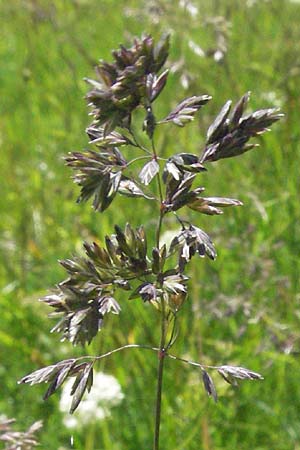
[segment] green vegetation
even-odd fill
[[[110,50],[132,35],[151,32],[155,37],[172,28],[171,59],[175,66],[162,96],[164,106],[160,116],[166,115],[179,99],[191,95],[211,94],[213,98],[198,121],[178,133],[177,148],[169,148],[168,139],[161,135],[166,153],[202,151],[201,138],[216,113],[229,97],[236,101],[247,91],[252,91],[251,110],[280,105],[287,117],[261,138],[261,147],[240,158],[209,166],[214,176],[203,175],[207,194],[237,197],[246,205],[221,217],[196,220],[214,239],[219,255],[217,261],[195,260],[189,268],[193,279],[192,294],[183,307],[180,336],[172,352],[203,363],[243,365],[264,374],[265,380],[259,383],[243,383],[238,391],[222,382],[218,383],[219,402],[215,405],[203,390],[200,371],[166,360],[163,403],[162,448],[179,450],[218,449],[295,450],[300,448],[299,399],[298,393],[300,337],[299,328],[299,203],[297,195],[300,133],[298,113],[300,62],[300,4],[286,1],[198,1],[199,13],[193,17],[189,2],[153,2],[98,0],[14,1],[0,4],[2,21],[0,51],[2,66],[0,73],[1,104],[0,139],[2,150],[1,167],[1,300],[0,353],[1,413],[17,418],[23,430],[39,418],[45,420],[41,436],[42,448],[53,450],[71,448],[70,437],[74,435],[74,448],[89,450],[147,449],[152,445],[156,356],[138,349],[114,355],[100,363],[97,369],[115,376],[120,381],[125,397],[121,404],[112,410],[112,416],[83,431],[71,431],[64,428],[58,408],[59,395],[44,403],[41,399],[45,386],[29,388],[15,384],[23,375],[40,367],[74,355],[102,353],[125,342],[157,345],[159,331],[151,310],[137,299],[124,305],[120,316],[111,316],[96,340],[85,350],[73,349],[69,343],[58,345],[59,335],[49,335],[48,331],[54,323],[45,318],[48,308],[36,300],[65,275],[56,261],[81,251],[82,240],[102,242],[114,224],[136,223],[138,206],[149,229],[154,229],[150,212],[142,201],[133,209],[129,200],[117,197],[115,206],[102,215],[91,213],[90,205],[75,205],[79,190],[68,178],[71,174],[61,157],[88,145],[82,130],[89,123],[83,98],[88,88],[81,78],[91,74],[99,56],[109,60]]]

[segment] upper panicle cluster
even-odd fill
[[[117,126],[128,127],[131,121],[131,115],[134,109],[141,105],[147,107],[159,94],[165,85],[167,77],[167,70],[159,76],[157,75],[164,64],[168,56],[169,46],[169,36],[165,34],[156,46],[152,37],[148,36],[138,39],[136,38],[132,47],[126,49],[122,44],[119,49],[112,52],[114,59],[114,63],[108,63],[102,60],[96,68],[97,80],[86,78],[86,81],[92,86],[92,90],[85,96],[92,107],[92,113],[98,126],[103,126],[106,134],[114,130]]]

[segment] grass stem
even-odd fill
[[[162,395],[163,379],[163,375],[165,355],[165,350],[166,328],[165,305],[163,297],[161,303],[162,307],[161,316],[161,337],[159,351],[158,355],[159,359],[157,374],[157,387],[156,396],[155,419],[155,430],[154,437],[153,450],[159,450],[160,427],[161,417],[161,403]]]

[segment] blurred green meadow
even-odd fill
[[[68,152],[86,147],[88,141],[84,131],[90,120],[84,96],[88,88],[82,78],[93,75],[93,67],[99,58],[110,60],[110,51],[135,36],[150,32],[157,38],[165,31],[171,31],[171,73],[156,115],[162,117],[179,101],[191,95],[211,94],[214,99],[201,110],[194,123],[183,129],[171,128],[159,136],[158,145],[165,156],[177,152],[200,153],[208,125],[227,99],[238,100],[246,91],[251,91],[250,109],[279,106],[286,116],[258,141],[260,147],[240,157],[211,164],[201,180],[208,195],[240,198],[245,207],[226,211],[222,217],[196,218],[195,222],[213,237],[218,253],[218,260],[197,259],[190,266],[190,296],[181,313],[180,335],[173,349],[174,354],[207,364],[244,366],[264,374],[264,382],[245,381],[236,389],[212,373],[220,398],[216,404],[204,393],[200,370],[172,360],[166,360],[162,413],[161,448],[165,450],[300,450],[300,444],[300,291],[299,287],[300,209],[299,195],[300,131],[300,2],[283,0],[262,1],[244,0],[153,1],[123,0],[13,0],[0,2],[0,148],[1,219],[0,224],[0,413],[17,419],[19,429],[24,429],[36,420],[43,420],[44,426],[40,434],[41,448],[49,450],[67,449],[98,450],[149,450],[152,444],[157,361],[154,354],[138,349],[124,351],[101,361],[96,369],[117,378],[124,394],[123,401],[112,409],[111,416],[93,425],[71,430],[64,426],[58,394],[43,402],[44,386],[17,385],[17,380],[27,373],[60,360],[85,354],[100,354],[120,345],[134,342],[156,346],[160,338],[156,312],[147,304],[124,297],[121,315],[109,317],[95,341],[87,349],[73,348],[70,343],[59,343],[59,335],[48,333],[54,324],[47,316],[48,308],[37,300],[66,275],[56,261],[82,251],[82,240],[102,242],[115,223],[123,226],[128,220],[134,227],[144,223],[150,234],[154,227],[153,212],[143,200],[117,198],[111,208],[103,214],[93,212],[89,204],[75,204],[80,189],[72,183],[70,170],[64,165],[63,158]],[[176,224],[170,221],[163,231],[176,229]]]

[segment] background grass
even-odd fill
[[[93,213],[89,205],[76,205],[77,188],[70,180],[70,173],[61,159],[68,151],[83,149],[88,143],[83,129],[89,122],[84,96],[87,89],[82,79],[93,74],[93,67],[99,58],[110,59],[110,50],[135,35],[150,31],[156,38],[165,30],[172,32],[171,62],[178,68],[171,75],[157,112],[160,117],[185,96],[196,94],[211,94],[214,100],[200,113],[197,122],[182,130],[170,128],[170,135],[158,137],[164,155],[177,151],[200,152],[207,126],[227,98],[236,100],[248,90],[252,91],[251,109],[280,105],[287,116],[260,140],[261,148],[241,157],[211,165],[202,180],[208,194],[237,197],[246,205],[216,218],[196,219],[198,224],[212,236],[218,250],[218,261],[198,260],[191,267],[191,295],[182,312],[180,335],[173,352],[209,364],[228,363],[245,366],[264,374],[265,382],[244,382],[238,390],[232,388],[214,376],[220,399],[217,404],[206,398],[198,370],[167,360],[164,384],[161,448],[176,450],[271,450],[300,450],[299,334],[299,214],[299,185],[300,3],[281,0],[252,2],[243,0],[194,2],[200,11],[194,18],[189,11],[189,2],[101,0],[12,0],[0,3],[1,26],[0,31],[0,141],[1,149],[0,180],[1,197],[0,246],[1,319],[0,334],[0,412],[17,418],[21,429],[43,418],[42,449],[55,450],[70,447],[70,431],[64,428],[58,408],[58,394],[45,403],[41,399],[45,387],[17,386],[16,380],[35,369],[73,355],[103,352],[130,341],[157,345],[159,333],[156,314],[149,306],[124,300],[122,314],[111,318],[89,349],[73,349],[70,344],[59,344],[59,336],[48,334],[52,324],[47,317],[48,310],[36,300],[65,275],[56,261],[80,251],[83,239],[100,241],[112,230],[112,223],[138,225],[142,220],[151,233],[153,212],[141,200],[139,204],[117,199],[111,209],[103,215]],[[102,361],[99,370],[116,375],[126,396],[123,403],[114,409],[112,417],[83,432],[74,433],[74,448],[89,450],[150,449],[152,440],[156,365],[156,357],[138,349]],[[196,44],[212,55],[224,35],[227,47],[225,58],[217,63],[212,56],[201,57],[194,53]],[[137,206],[144,216],[137,218]],[[170,222],[164,230],[175,226]]]

